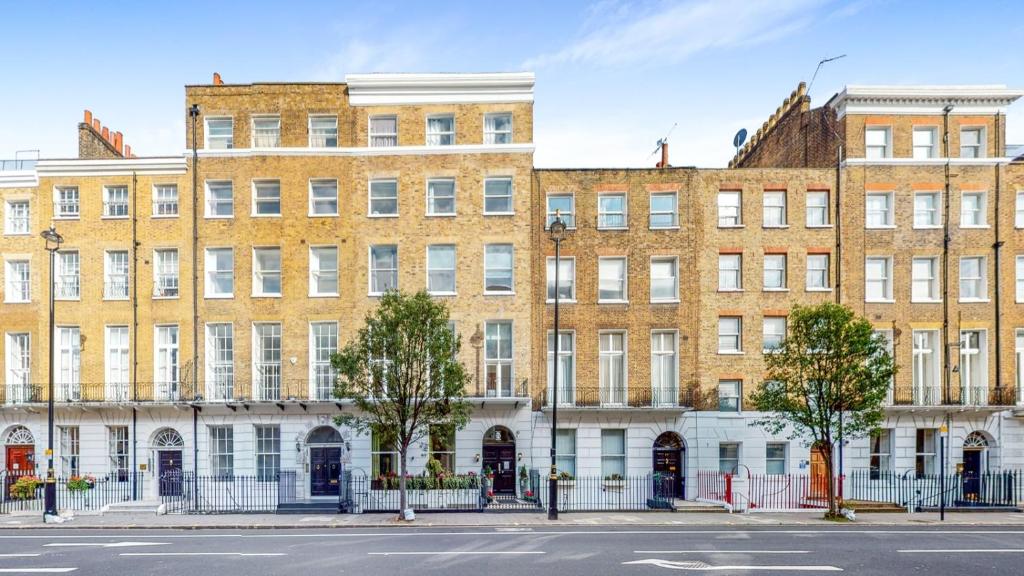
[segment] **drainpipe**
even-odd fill
[[[132,386],[132,451],[131,456],[132,462],[131,466],[132,482],[132,500],[137,499],[138,492],[137,463],[137,404],[138,398],[137,389],[138,353],[138,248],[139,244],[137,233],[137,175],[133,170],[132,175],[132,250],[132,270],[131,274],[132,288],[132,374],[131,378]]]
[[[995,316],[994,326],[995,330],[995,388],[999,402],[1003,401],[1002,373],[1001,362],[1002,352],[1001,321],[1001,249],[1004,244],[1000,236],[1000,229],[1001,213],[1000,209],[1001,183],[1001,167],[998,160],[995,165],[994,210],[994,258],[995,306],[994,310]],[[997,111],[995,115],[995,153],[1001,157],[1001,142],[1000,115]]]
[[[842,235],[841,230],[842,226],[841,211],[841,194],[843,155],[843,145],[841,139],[837,149],[836,168],[835,197],[835,201],[836,259],[835,292],[836,303],[841,303],[841,278],[842,256]]]
[[[944,155],[946,160],[944,164],[944,207],[943,230],[943,254],[942,258],[943,276],[943,311],[942,334],[943,368],[943,405],[946,406],[951,392],[951,372],[950,359],[951,351],[948,332],[949,322],[949,254],[950,232],[950,184],[949,115],[954,106],[950,104],[943,107],[943,141]],[[951,414],[947,407],[945,414],[945,426],[948,431],[951,423]],[[944,477],[949,458],[948,452],[944,457],[944,463],[939,473]],[[948,441],[944,449],[949,450]]]
[[[193,103],[188,112],[192,122],[192,251],[192,300],[193,316],[192,353],[192,377],[193,383],[192,400],[195,400],[198,390],[198,335],[199,313],[198,286],[198,209],[197,183],[198,173],[197,136],[197,122],[199,115],[199,106]],[[193,440],[194,445],[197,439],[194,435]]]

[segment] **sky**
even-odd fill
[[[49,2],[43,0],[6,5],[0,20],[0,108],[6,111],[0,123],[0,158],[13,158],[18,150],[39,150],[44,159],[77,155],[77,125],[86,107],[112,129],[119,130],[138,155],[180,154],[186,149],[184,85],[209,83],[215,71],[228,83],[267,81],[344,81],[345,73],[535,71],[535,164],[539,167],[652,167],[656,141],[670,133],[671,164],[722,168],[733,155],[732,136],[742,127],[753,133],[802,80],[809,82],[820,59],[845,54],[844,58],[823,66],[811,89],[812,105],[822,105],[845,84],[1004,84],[1024,90],[1024,1],[773,0],[566,0],[486,2],[398,1],[301,1]],[[1009,108],[1007,142],[1024,144],[1024,100]]]

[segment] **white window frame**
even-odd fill
[[[598,378],[601,405],[624,406],[628,405],[629,372],[628,367],[628,333],[624,330],[599,330],[598,334],[599,346],[599,371]],[[620,350],[614,347],[616,337],[620,338]]]
[[[960,302],[988,302],[987,281],[987,258],[984,256],[961,256],[958,267],[959,289],[958,294]],[[979,277],[965,277],[963,269],[965,260],[979,260]],[[978,296],[963,297],[964,292],[963,288],[965,282],[978,282]]]
[[[217,480],[231,481],[234,477],[235,463],[233,425],[211,425],[207,427],[208,445],[210,460],[210,476]]]
[[[205,196],[204,209],[204,217],[207,219],[230,219],[234,217],[234,189],[232,180],[206,180],[204,183]],[[230,192],[229,200],[215,199],[211,192],[211,184],[217,187],[226,185]],[[226,204],[230,205],[231,210],[229,214],[215,214],[212,206]]]
[[[500,176],[496,177],[488,177],[484,179],[483,186],[484,203],[483,204],[483,214],[486,216],[503,216],[512,215],[515,213],[513,201],[514,195],[514,185],[513,178],[509,176]],[[508,194],[506,194],[488,196],[487,189],[487,183],[492,181],[502,181],[508,183]],[[507,198],[508,201],[509,211],[492,211],[488,210],[487,198]]]
[[[426,182],[426,216],[433,217],[453,217],[457,215],[457,197],[458,193],[456,179],[451,177],[443,178],[428,178]],[[439,183],[444,184],[450,184],[451,188],[451,199],[452,207],[450,212],[440,212],[435,210],[434,201],[440,198],[447,198],[444,196],[438,196],[435,194],[432,186]]]
[[[576,397],[577,371],[577,342],[575,330],[559,330],[560,336],[558,350],[558,363],[555,362],[554,330],[547,330],[546,335],[547,344],[546,353],[547,378],[546,385],[548,405],[551,405],[553,386],[554,370],[562,367],[564,363],[569,363],[569,371],[559,371],[560,376],[566,375],[572,380],[568,381],[564,378],[559,378],[558,387],[558,406],[575,405]],[[567,350],[562,341],[567,337],[569,345]]]
[[[719,442],[718,461],[718,468],[720,473],[735,474],[739,471],[739,467],[742,461],[741,446],[740,442]],[[728,457],[723,455],[735,450],[735,457]],[[726,464],[734,464],[727,467]]]
[[[830,196],[830,192],[826,190],[808,190],[805,196],[805,226],[808,228],[827,228],[831,227],[830,210],[830,205],[829,200]],[[822,222],[817,224],[813,223],[812,210],[816,212],[822,212]],[[820,205],[811,201],[812,197],[816,199],[824,197],[824,202]]]
[[[888,474],[893,472],[893,445],[894,429],[888,428],[878,428],[876,432],[869,435],[869,471],[873,478]],[[877,465],[874,464],[877,458]]]
[[[726,316],[718,316],[717,329],[717,338],[718,344],[717,353],[721,355],[736,355],[744,353],[743,346],[743,320],[742,316],[724,315]],[[736,347],[723,347],[723,338],[728,338],[734,341]],[[734,322],[736,331],[732,331],[732,326]]]
[[[1024,255],[1018,254],[1015,258],[1015,301],[1018,303],[1024,303]]]
[[[368,130],[367,128],[368,140],[367,145],[374,148],[381,147],[398,147],[398,141],[399,123],[397,114],[381,114],[379,115],[370,115],[368,118]],[[388,118],[393,119],[395,127],[394,132],[378,133],[373,131],[374,120],[379,119],[386,119]],[[380,140],[375,143],[375,138]],[[383,139],[387,139],[386,143]]]
[[[31,201],[28,199],[8,199],[4,205],[4,234],[14,236],[31,235]]]
[[[765,452],[765,472],[769,475],[784,475],[788,473],[788,464],[789,444],[786,442],[767,442]],[[773,473],[771,464],[781,462],[781,473]],[[777,449],[781,447],[782,453],[782,457],[770,457],[773,448]]]
[[[718,411],[726,413],[737,413],[742,412],[742,395],[743,385],[742,380],[736,379],[722,379],[718,381]]]
[[[971,228],[978,229],[989,228],[987,217],[987,192],[973,190],[961,192],[960,228]],[[965,223],[966,205],[965,199],[969,196],[979,198],[979,204],[976,212],[979,217],[979,223]]]
[[[128,473],[130,469],[129,456],[130,433],[127,425],[107,425],[107,429],[108,443],[108,471],[112,479],[120,481],[126,481]]]
[[[53,219],[58,220],[78,220],[81,216],[81,193],[78,186],[55,186],[53,194],[54,207],[53,214]],[[74,207],[74,211],[64,209]]]
[[[280,179],[253,179],[251,183],[251,212],[250,216],[254,218],[270,218],[281,217],[283,205]],[[273,203],[275,199],[272,197],[259,198],[258,194],[260,188],[272,189],[276,184],[277,194],[276,199],[277,207],[277,211],[264,213],[259,211],[259,205],[263,203]]]
[[[959,139],[960,144],[959,149],[959,158],[983,159],[987,157],[987,130],[985,126],[967,125],[960,126]],[[978,134],[978,144],[972,147],[977,149],[976,155],[964,155],[965,146],[963,143],[963,138],[964,132],[970,132],[975,130]]]
[[[374,262],[373,253],[375,248],[392,248],[395,256],[395,267],[393,270],[395,285],[389,289],[398,289],[400,284],[400,256],[397,244],[378,244],[368,246],[368,268],[368,296],[382,296],[385,292],[384,290],[374,291],[374,277],[377,270],[374,266]],[[380,271],[391,272],[391,268],[381,268]]]
[[[235,281],[234,264],[235,264],[234,251],[232,247],[206,247],[204,250],[204,299],[218,299],[233,298],[234,294]],[[214,286],[213,277],[216,274],[223,274],[230,271],[231,285],[231,291],[227,293],[222,293],[213,291]],[[210,257],[218,253],[226,253],[230,255],[231,268],[227,271],[219,269],[211,269],[211,264],[219,259]]]
[[[744,227],[742,211],[742,191],[738,190],[720,190],[717,194],[717,214],[718,228],[740,228]],[[726,203],[724,200],[728,200],[735,197],[735,205],[731,202]],[[731,213],[734,208],[735,216]],[[723,216],[723,209],[727,210]]]
[[[337,245],[311,245],[309,248],[309,297],[335,297],[339,295],[339,251]],[[333,292],[327,291],[320,291],[319,286],[319,278],[322,276],[329,276],[332,272],[335,289]],[[319,253],[328,250],[334,250],[333,268],[324,269],[322,265],[324,261],[319,255]]]
[[[318,217],[337,217],[339,214],[339,205],[338,180],[331,178],[310,178],[308,182],[308,216],[313,218]],[[314,190],[319,186],[329,185],[333,184],[334,193],[333,200],[334,207],[333,211],[327,212],[320,212],[317,207],[319,203],[331,202],[332,198],[320,198],[316,197]]]
[[[281,147],[282,127],[281,119],[280,115],[274,114],[252,114],[250,121],[251,148],[277,148]],[[269,131],[265,134],[259,134],[256,126],[257,122],[269,122],[276,121],[276,138],[272,132],[273,128],[261,128],[260,130]]]
[[[400,194],[399,187],[399,181],[395,178],[381,178],[379,179],[372,179],[368,181],[367,188],[367,216],[371,218],[397,218],[400,212],[399,201]],[[373,198],[373,189],[375,184],[381,185],[391,183],[394,185],[394,196],[390,196]],[[382,201],[387,201],[393,198],[395,205],[395,211],[392,213],[381,212],[375,214],[373,206],[375,200]]]
[[[486,145],[492,145],[513,144],[513,116],[512,112],[497,112],[495,113],[488,113],[484,114],[483,130],[483,143]],[[499,130],[495,129],[493,119],[500,117],[508,117],[508,130]],[[506,140],[505,135],[507,135],[507,141],[503,142],[498,142],[499,139]]]
[[[624,230],[628,229],[628,197],[625,191],[617,191],[613,192],[603,192],[598,194],[597,201],[597,210],[598,214],[597,227],[598,230]],[[605,209],[601,200],[620,198],[622,203],[622,207],[621,211],[610,211]],[[605,218],[621,217],[621,225],[609,225],[605,220]]]
[[[831,281],[831,253],[808,253],[806,257],[805,282],[805,291],[812,292],[828,292],[832,290]],[[824,273],[825,286],[812,285],[811,262],[823,258],[825,262]],[[822,269],[819,268],[813,268],[816,274]]]
[[[787,192],[782,190],[767,190],[762,193],[762,228],[788,228]],[[770,220],[774,220],[778,217],[778,222],[769,223]]]
[[[131,380],[130,372],[131,368],[130,362],[131,354],[129,342],[130,334],[128,325],[107,325],[104,331],[104,351],[105,397],[108,401],[119,402],[125,402],[129,400],[129,384]]]
[[[670,230],[679,229],[679,198],[678,192],[651,192],[649,195],[649,207],[648,228],[652,230]],[[671,212],[661,211],[655,211],[654,206],[654,202],[655,198],[666,197],[672,197],[673,208]],[[655,225],[655,218],[660,216],[671,215],[671,223],[664,225]]]
[[[784,291],[788,291],[788,253],[766,253],[763,258],[763,290],[780,292]],[[781,272],[781,284],[778,286],[773,286],[769,284],[769,272]],[[769,267],[769,262],[777,259],[781,259],[781,268],[777,267]]]
[[[652,330],[650,336],[650,350],[652,401],[652,406],[674,406],[678,404],[679,390],[678,335],[678,330]],[[671,382],[662,382],[665,375],[665,370],[671,368]],[[666,350],[664,346],[666,336],[671,336],[671,350]]]
[[[625,479],[628,469],[627,452],[628,454],[628,433],[626,428],[604,428],[600,430],[601,453],[601,477],[606,480],[621,479]],[[613,433],[617,442],[617,436],[621,434],[622,453],[606,451],[606,436],[611,438]],[[615,478],[616,474],[620,478]]]
[[[104,250],[104,283],[103,300],[117,300],[121,301],[129,299],[131,283],[130,272],[130,252],[127,250]],[[115,273],[115,258],[123,259],[123,272]]]
[[[431,295],[440,296],[452,296],[457,295],[458,250],[455,244],[431,244],[426,247],[426,286],[427,290]],[[451,290],[434,290],[431,286],[431,272],[450,273],[451,279]],[[433,265],[431,256],[434,249],[439,250],[450,251],[451,254],[452,264],[450,268],[440,267],[436,264]]]
[[[452,113],[443,113],[439,114],[431,114],[426,116],[425,123],[425,146],[440,146],[438,147],[452,146],[456,144],[456,136],[457,132],[456,123],[456,116]],[[450,130],[438,132],[431,129],[431,120],[441,120],[443,119],[449,119],[451,124]],[[450,142],[444,143],[446,139],[450,139]]]
[[[62,401],[74,401],[81,400],[81,331],[79,326],[65,326],[56,326],[53,347],[56,351],[54,376],[56,389],[56,399]]]
[[[58,252],[56,256],[56,269],[57,275],[54,281],[55,300],[80,300],[82,291],[81,258],[79,251],[75,249],[66,249]]]
[[[339,139],[338,116],[329,114],[309,114],[307,120],[308,146],[311,148],[338,148],[340,143]],[[314,120],[324,120],[331,118],[334,122],[333,134],[334,144],[332,147],[328,142],[332,137],[329,130],[323,134],[315,134],[313,124]]]
[[[513,244],[507,243],[493,243],[484,245],[484,265],[483,286],[485,295],[515,295],[515,249]],[[488,272],[495,269],[488,265],[488,253],[492,248],[507,247],[510,251],[510,290],[493,290],[488,288]],[[501,270],[501,268],[496,269]]]
[[[679,302],[679,290],[680,286],[679,269],[678,264],[679,260],[677,256],[652,256],[649,263],[650,285],[650,303],[675,303]],[[654,265],[656,261],[659,262],[668,261],[672,262],[673,277],[674,283],[672,296],[655,298],[653,289],[656,278],[654,276]]]
[[[941,302],[940,287],[941,279],[939,273],[939,259],[935,256],[924,256],[920,257],[913,257],[911,265],[911,302],[918,303],[932,303]],[[930,277],[919,277],[917,263],[929,262]],[[926,282],[928,293],[928,297],[922,297],[917,294],[917,286],[925,284]]]
[[[912,129],[912,158],[917,160],[938,158],[938,128],[934,126],[914,126]],[[918,134],[929,134],[930,144],[926,145],[918,143]]]
[[[744,291],[743,280],[743,255],[739,253],[720,253],[718,260],[718,292],[740,292]]]
[[[338,352],[339,336],[339,323],[335,321],[316,321],[310,323],[310,336],[308,349],[309,353],[309,366],[310,398],[316,400],[323,401],[335,399],[334,386],[337,374],[330,360],[332,354]],[[322,340],[327,340],[328,346],[321,346]],[[333,345],[329,344],[333,339]]]
[[[959,348],[960,356],[959,376],[961,388],[961,399],[964,404],[973,405],[984,405],[988,403],[988,331],[983,329],[960,330],[960,344]],[[972,346],[970,342],[973,334],[977,341],[977,346]],[[971,382],[975,376],[977,381]]]
[[[80,427],[77,425],[59,426],[61,473],[66,479],[75,476],[79,476],[81,472],[80,465]]]
[[[31,273],[32,275],[30,258],[13,258],[5,259],[4,274],[5,283],[4,298],[4,303],[27,303],[31,302]],[[23,265],[25,274],[22,278],[19,273],[15,273],[15,267],[21,268]]]
[[[5,369],[6,403],[11,404],[17,404],[31,402],[35,400],[32,388],[32,336],[30,332],[6,332],[5,337]]]
[[[1017,396],[1016,401],[1018,406],[1024,405],[1024,328],[1017,328],[1014,333],[1015,339],[1015,367]]]
[[[628,303],[629,298],[628,265],[628,257],[624,256],[598,256],[598,304],[617,304]],[[604,261],[621,261],[622,265],[622,275],[621,279],[622,287],[622,299],[606,298],[602,297],[601,292],[601,283],[603,279],[601,265]],[[607,281],[617,280],[619,279],[611,278]]]
[[[252,297],[273,297],[278,298],[282,296],[283,290],[283,264],[284,264],[282,251],[279,246],[255,246],[252,250]],[[276,250],[279,263],[278,270],[269,269],[265,270],[260,267],[259,262],[259,253],[265,253],[271,254]],[[273,278],[276,274],[281,289],[277,292],[268,292],[264,291],[263,282],[264,277]]]
[[[204,148],[208,150],[213,149],[233,149],[234,123],[233,117],[229,116],[206,116],[204,119]],[[230,122],[231,128],[231,134],[227,136],[221,136],[211,137],[210,121],[226,121]],[[225,145],[210,145],[216,141],[223,141]]]
[[[567,473],[571,479],[575,479],[577,472],[578,432],[576,428],[556,428],[556,470],[559,474],[563,472]],[[571,439],[571,450],[568,449],[569,439]]]
[[[551,200],[554,198],[568,198],[570,202],[570,208],[568,212],[563,211],[558,214],[565,224],[567,229],[576,229],[575,193],[563,192],[547,193],[545,200],[546,217],[544,229],[548,230],[556,215],[556,210],[551,208]]]
[[[938,341],[939,330],[929,329],[927,330],[912,330],[912,379],[914,403],[918,405],[931,405],[938,404],[938,395],[941,377],[941,367],[942,351]]]
[[[913,224],[913,229],[933,229],[942,228],[942,194],[938,191],[915,191],[913,198],[914,203]],[[933,197],[935,202],[931,211],[932,219],[931,223],[921,223],[918,218],[920,214],[926,214],[927,212],[919,207],[918,198]]]
[[[865,127],[864,154],[865,159],[872,160],[887,159],[893,157],[892,134],[892,128],[889,126],[870,125]],[[882,145],[869,143],[869,133],[877,133],[880,132],[884,134],[884,144]],[[881,146],[881,155],[876,153]]]
[[[762,349],[763,353],[773,353],[785,339],[787,335],[787,330],[788,324],[786,316],[763,316]],[[769,346],[769,342],[778,337],[778,345],[773,346]],[[781,331],[779,328],[781,323]]]
[[[515,327],[512,320],[487,320],[484,324],[485,343],[484,350],[484,360],[485,396],[490,397],[515,397],[518,393],[515,383]],[[503,352],[501,335],[506,327],[508,332],[507,355]],[[504,382],[502,375],[507,367],[508,381]],[[493,369],[495,376],[493,386],[489,376]],[[493,342],[494,354],[489,341]]]
[[[102,219],[128,219],[130,215],[130,209],[129,190],[127,185],[103,185],[103,206]],[[124,214],[112,214],[112,208],[115,206],[123,206]],[[123,203],[119,200],[115,201],[113,198],[114,191],[118,191],[119,196],[122,191],[124,198]]]
[[[235,357],[233,322],[217,322],[205,324],[205,360],[204,364],[205,386],[205,399],[210,400],[230,400],[234,399],[235,371],[234,361]]]
[[[181,344],[180,335],[180,327],[176,324],[154,326],[154,396],[153,401],[174,401],[179,399],[180,361],[180,348]]]
[[[559,279],[559,287],[568,286],[569,290],[569,297],[559,297],[559,303],[576,303],[576,261],[575,257],[570,256],[568,257],[560,257],[560,262],[564,270],[560,270]],[[546,257],[546,276],[545,297],[547,303],[554,303],[554,281],[555,257]],[[563,284],[565,280],[564,268],[568,268],[568,284]]]
[[[167,183],[163,184],[153,184],[152,189],[152,218],[177,218],[180,214],[180,198],[178,186],[174,183]],[[164,193],[169,191],[173,191],[173,195]],[[173,205],[173,211],[169,210]]]
[[[281,468],[281,429],[279,424],[253,424],[254,461],[257,482],[278,482],[278,478]]]
[[[154,248],[153,253],[153,299],[177,299],[180,294],[180,284],[179,280],[180,264],[179,252],[177,248]]]
[[[1020,229],[1024,229],[1024,190],[1019,190],[1016,192],[1015,209],[1015,228]]]
[[[895,228],[894,201],[894,194],[891,190],[884,192],[869,192],[865,194],[865,229],[891,229]],[[885,210],[874,210],[870,207],[872,198],[884,198],[886,203]],[[884,219],[882,223],[876,223],[872,222],[872,213],[881,214]]]
[[[890,303],[894,302],[893,293],[893,258],[889,256],[869,255],[865,257],[865,302],[882,303]],[[882,263],[881,269],[884,275],[880,277],[873,277],[868,274],[872,268],[871,263]],[[876,283],[879,287],[880,294],[872,295],[872,290],[870,287]]]
[[[284,385],[282,369],[283,365],[283,331],[281,322],[253,322],[251,334],[251,379],[252,387],[251,392],[255,400],[262,401],[280,401],[287,390]]]

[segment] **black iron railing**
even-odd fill
[[[566,512],[597,511],[634,511],[670,509],[675,498],[676,478],[672,475],[654,473],[646,475],[597,477],[590,476],[562,479],[558,480],[558,510]],[[542,507],[547,508],[548,492],[545,478],[540,497]]]
[[[172,474],[166,474],[160,478],[160,498],[168,513],[214,514],[221,513],[273,513],[277,511],[281,498],[281,474],[275,474],[271,479],[255,476],[196,475],[190,472],[176,472]]]
[[[702,404],[700,391],[692,388],[637,386],[558,386],[558,406],[613,409],[622,408],[653,408],[698,407]],[[550,406],[552,402],[552,391],[549,386],[543,398],[543,406]]]
[[[1017,388],[1012,386],[1007,387],[965,386],[955,385],[947,392],[940,386],[917,387],[913,386],[898,386],[893,388],[890,395],[889,404],[893,406],[1011,406],[1017,404],[1019,396]]]
[[[978,474],[968,473],[946,475],[944,480],[935,474],[917,475],[912,472],[902,474],[872,470],[855,470],[850,473],[846,480],[846,499],[891,503],[903,507],[938,507],[944,494],[946,507],[1012,507],[1024,504],[1024,475],[1018,470],[995,471]]]
[[[57,507],[59,511],[72,511],[99,510],[110,504],[141,499],[146,474],[142,472],[122,472],[101,476],[88,475],[56,478]],[[44,506],[43,497],[45,474],[40,475],[34,471],[17,472],[11,471],[0,471],[0,483],[3,487],[3,493],[0,497],[0,513],[8,513],[14,511],[37,511],[42,513]]]

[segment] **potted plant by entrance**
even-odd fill
[[[558,486],[565,488],[574,487],[576,483],[574,476],[566,471],[561,471],[558,476]]]
[[[95,486],[96,478],[87,474],[86,476],[73,476],[67,481],[66,486],[69,491],[76,492],[82,492],[91,489]]]
[[[33,476],[20,476],[14,483],[10,485],[9,492],[12,499],[21,501],[33,499],[37,497],[37,490],[43,483],[39,477]]]
[[[625,478],[620,474],[615,473],[610,475],[605,476],[603,480],[603,484],[605,488],[616,489],[622,489],[625,485]]]
[[[528,491],[528,481],[529,477],[527,469],[525,465],[522,465],[519,470],[519,474],[520,494],[526,496]]]

